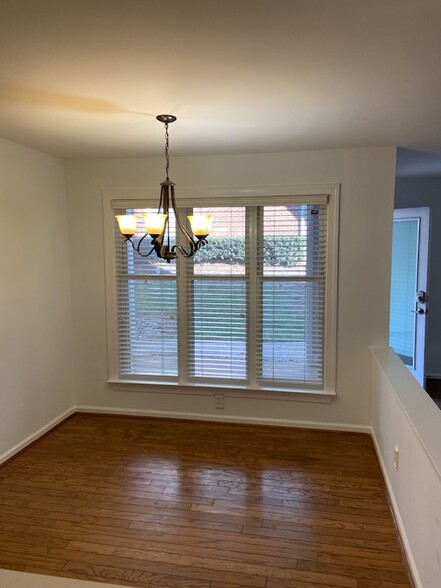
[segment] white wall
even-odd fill
[[[0,251],[1,282],[0,297],[0,460],[10,450],[72,406],[73,402],[73,348],[66,192],[64,163],[59,159],[11,142],[0,140],[0,232],[2,244]]]
[[[171,177],[177,184],[177,195],[179,199],[179,186],[234,186],[288,184],[341,183],[340,248],[338,328],[337,398],[330,404],[320,404],[234,398],[227,398],[222,418],[285,420],[293,423],[303,421],[314,423],[369,426],[370,422],[370,363],[366,351],[370,345],[385,345],[388,338],[390,252],[395,166],[395,148],[372,148],[293,153],[171,158]],[[121,391],[107,384],[105,292],[101,190],[157,188],[163,179],[163,162],[161,158],[141,159],[70,160],[67,165],[68,177],[69,216],[71,225],[75,356],[76,370],[76,400],[79,405],[116,409],[189,415],[201,415],[205,418],[220,414],[214,410],[213,398],[208,396],[187,396],[177,393],[153,393]]]
[[[441,412],[391,349],[373,349],[373,427],[376,446],[402,537],[418,588],[438,588],[441,584]],[[397,471],[393,464],[393,454],[395,445],[399,450],[399,466]]]
[[[426,363],[425,370],[427,374],[441,376],[441,273],[439,269],[441,265],[441,177],[398,177],[396,181],[395,196],[395,208],[403,208],[429,206],[431,210],[430,228],[430,241],[428,286],[429,300],[427,320],[426,345]]]

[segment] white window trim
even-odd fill
[[[178,202],[179,208],[213,205],[231,206],[246,205],[256,205],[256,201],[262,200],[262,204],[286,204],[286,197],[304,197],[314,204],[314,197],[328,196],[328,228],[325,318],[325,342],[324,389],[319,391],[315,390],[285,390],[277,388],[273,390],[258,390],[247,387],[232,386],[186,385],[176,383],[150,382],[123,379],[119,377],[118,362],[115,248],[114,208],[144,208],[157,205],[159,197],[158,188],[138,190],[106,190],[102,192],[104,235],[108,373],[107,383],[125,391],[164,392],[179,392],[184,394],[211,395],[217,392],[230,396],[237,396],[243,398],[264,398],[321,402],[329,402],[336,393],[337,310],[338,234],[340,185],[336,183],[331,184],[285,185],[260,187],[179,187]]]

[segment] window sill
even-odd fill
[[[257,389],[248,387],[217,385],[202,385],[193,383],[185,385],[169,382],[158,381],[156,382],[147,382],[140,380],[132,380],[114,379],[112,378],[106,381],[115,391],[127,392],[131,392],[180,394],[188,396],[211,396],[219,394],[226,397],[279,401],[288,401],[314,403],[331,403],[336,396],[335,392],[325,392],[321,390],[264,389]]]

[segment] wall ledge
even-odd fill
[[[390,506],[397,529],[406,561],[411,574],[411,580],[416,588],[423,588],[418,572],[416,564],[407,535],[406,530],[395,495],[385,462],[384,461],[380,446],[373,427],[371,428],[371,434],[377,456],[383,476],[387,490]]]
[[[427,393],[409,372],[403,363],[392,349],[383,347],[371,347],[370,350],[382,373],[393,389],[402,409],[437,473],[441,480],[441,411]]]

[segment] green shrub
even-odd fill
[[[265,239],[264,244],[264,258],[266,263],[273,266],[286,266],[302,260],[305,255],[305,247],[306,241],[305,237],[299,236],[276,236]],[[197,254],[197,261],[204,263],[244,263],[245,259],[245,241],[243,237],[218,238],[212,238],[208,237],[206,246],[202,247]]]
[[[245,241],[243,237],[220,238],[212,238],[208,237],[206,245],[200,249],[197,255],[197,261],[204,263],[213,263],[232,262],[236,261],[240,263],[243,263],[245,259]]]
[[[306,252],[306,241],[305,237],[299,236],[274,236],[276,237],[267,238],[264,242],[264,258],[266,263],[273,266],[284,266],[291,265],[295,262],[301,261],[305,258]]]

